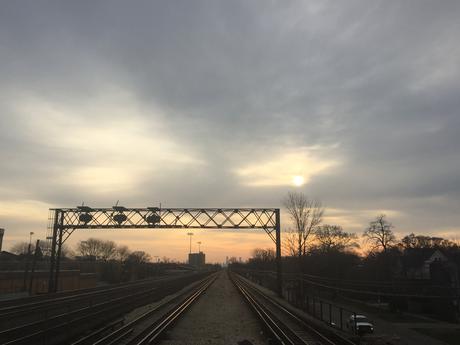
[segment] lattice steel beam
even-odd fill
[[[275,238],[272,233],[276,226],[276,209],[256,208],[162,208],[127,208],[123,207],[103,208],[84,207],[61,209],[53,209],[63,216],[63,220],[59,227],[64,230],[85,229],[115,229],[119,228],[128,229],[155,228],[187,228],[264,229],[275,242]]]
[[[276,245],[278,266],[280,271],[281,256],[280,243],[280,228],[279,209],[267,208],[159,208],[155,207],[139,208],[127,208],[120,206],[116,206],[109,208],[93,208],[86,206],[80,206],[75,208],[61,208],[51,209],[51,219],[49,231],[52,239],[51,248],[49,291],[56,291],[59,273],[60,249],[62,245],[73,232],[78,229],[134,229],[157,228],[184,228],[191,229],[195,228],[214,229],[262,229],[266,232]]]

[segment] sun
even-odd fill
[[[295,186],[302,186],[305,182],[304,177],[299,175],[295,175],[297,176],[294,176],[292,181]]]

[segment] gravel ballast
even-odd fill
[[[238,291],[230,280],[226,271],[222,271],[216,280],[209,288],[190,308],[167,334],[161,344],[164,345],[199,345],[203,344],[230,345],[261,345],[267,343],[263,335],[260,323],[254,315]]]

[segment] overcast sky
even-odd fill
[[[375,215],[386,212],[399,236],[411,232],[459,238],[460,187],[460,1],[62,1],[1,1],[0,17],[0,227],[6,228],[5,247],[28,238],[29,230],[44,238],[48,207],[71,207],[83,203],[97,207],[113,206],[117,200],[126,207],[161,205],[172,207],[279,207],[288,190],[297,190],[322,200],[329,222],[343,225],[345,230],[360,233]],[[177,248],[151,243],[152,233],[124,232],[120,235],[90,232],[73,236],[73,241],[89,236],[110,238],[156,255],[183,258],[176,251],[189,245],[185,233],[174,237]],[[213,259],[220,260],[226,255],[246,255],[254,245],[268,243],[266,235],[252,237],[229,233],[219,238],[208,232],[195,237],[206,243]],[[221,247],[222,242],[235,249],[238,243],[245,243],[245,248],[235,252]],[[305,182],[300,188],[293,185],[293,177],[302,176]]]

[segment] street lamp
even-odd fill
[[[202,243],[200,240],[198,243],[197,241],[197,243],[199,247],[199,251],[197,252],[201,253],[200,247]]]
[[[192,253],[191,250],[191,245],[193,233],[191,232],[187,233],[188,236],[190,236],[190,242],[189,253],[191,254]]]

